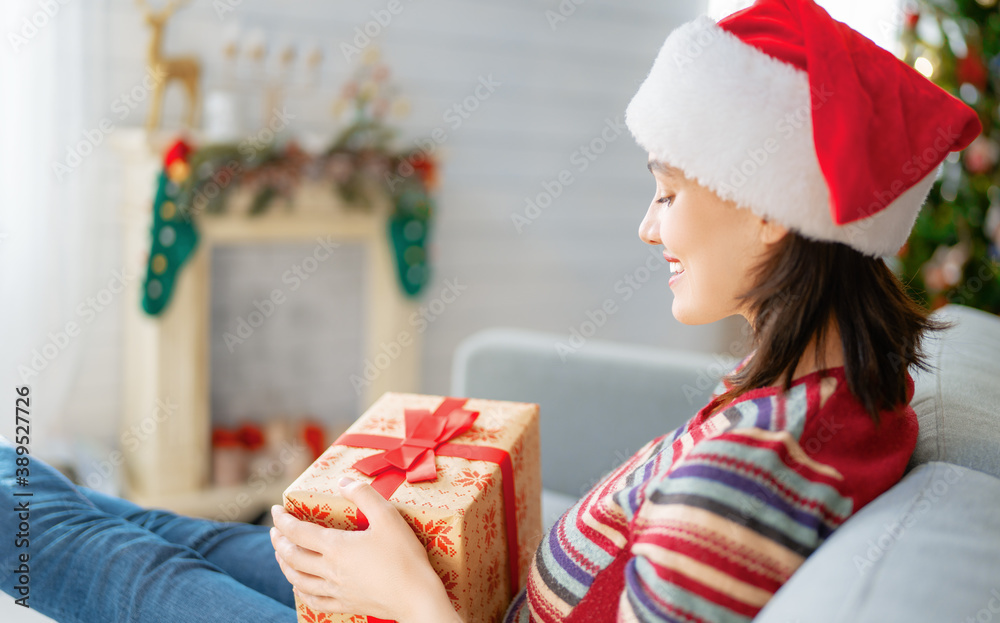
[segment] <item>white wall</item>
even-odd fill
[[[575,12],[552,29],[545,14],[561,4],[553,0],[461,1],[451,0],[402,1],[402,9],[375,39],[401,88],[412,102],[412,115],[403,121],[406,137],[426,136],[441,126],[448,139],[436,153],[444,161],[432,253],[435,278],[426,291],[430,301],[453,279],[467,288],[425,331],[424,392],[447,393],[452,352],[461,339],[480,329],[500,325],[551,331],[566,337],[608,298],[619,308],[594,337],[710,352],[725,352],[741,325],[734,319],[708,326],[686,327],[673,320],[665,267],[635,291],[621,281],[659,253],[639,241],[636,230],[655,188],[641,151],[621,124],[625,108],[669,31],[704,8],[704,2],[647,2],[640,0],[587,0],[575,6]],[[195,53],[205,60],[205,87],[217,84],[221,74],[221,35],[227,28],[262,29],[272,41],[321,42],[328,58],[320,94],[288,102],[296,117],[296,131],[331,132],[330,102],[351,68],[339,50],[339,42],[353,38],[355,28],[372,19],[371,11],[386,8],[387,1],[336,3],[320,1],[231,0],[236,9],[220,19],[210,0],[199,0],[178,13],[169,28],[165,47],[169,53]],[[145,102],[120,121],[112,106],[116,98],[142,81],[147,33],[132,0],[88,0],[88,44],[82,52],[87,69],[84,128],[110,117],[117,126],[140,125],[145,118]],[[104,314],[88,330],[86,360],[69,401],[68,427],[113,441],[118,414],[121,339],[117,311]],[[95,192],[87,208],[101,225],[95,273],[104,276],[121,265],[115,184],[118,175],[110,147],[102,145],[85,170]],[[574,177],[532,223],[517,232],[511,215],[525,212],[526,201],[545,192],[565,169]],[[491,78],[500,85],[456,128],[445,121],[444,112],[474,93],[481,80]],[[603,131],[606,149],[581,171],[578,149],[594,141],[599,149]],[[176,90],[169,95],[167,121],[176,120],[182,98]],[[259,117],[260,104],[248,98],[247,118]],[[122,304],[139,304],[136,290]]]

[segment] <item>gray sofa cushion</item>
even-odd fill
[[[928,340],[925,348],[932,361],[939,369],[932,372],[913,372],[915,391],[911,405],[919,417],[920,429],[917,446],[908,469],[929,461],[946,461],[1000,477],[1000,318],[982,311],[958,305],[948,305],[936,311],[934,315],[957,324],[944,335]]]
[[[757,623],[786,623],[797,621],[816,623],[856,623],[974,621],[1000,620],[1000,479],[961,466],[935,461],[918,465],[902,481],[849,518],[792,576],[753,621]]]
[[[579,497],[650,440],[682,425],[707,403],[721,376],[738,363],[710,355],[593,340],[563,360],[555,348],[556,342],[566,338],[557,335],[516,329],[499,328],[482,331],[467,338],[456,350],[453,364],[452,395],[539,403],[543,487],[571,497]]]

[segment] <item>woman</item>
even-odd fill
[[[942,328],[909,300],[880,257],[899,250],[946,154],[966,147],[982,128],[971,110],[807,0],[762,0],[718,22],[699,17],[671,33],[625,115],[628,126],[647,154],[657,190],[638,231],[643,242],[662,246],[672,269],[673,315],[685,324],[702,324],[740,313],[750,322],[752,352],[722,381],[711,401],[682,426],[651,441],[601,481],[557,522],[536,551],[525,588],[509,606],[506,621],[688,620],[749,621],[812,552],[845,520],[900,479],[917,440],[909,366],[925,366],[919,346],[925,331]],[[302,522],[276,506],[270,537],[258,528],[181,518],[76,488],[45,465],[35,466],[31,530],[38,544],[33,558],[32,593],[40,610],[61,621],[293,621],[290,585],[316,611],[360,613],[407,623],[473,620],[475,613],[456,613],[418,540],[397,511],[367,484],[347,481],[340,486],[369,519],[369,530],[348,533]],[[15,504],[13,477],[5,470],[0,480],[4,505]],[[2,568],[13,571],[16,552],[4,544]],[[13,448],[0,444],[5,466],[13,463]],[[14,574],[2,580],[11,595]]]
[[[926,331],[944,328],[910,300],[881,257],[899,251],[945,156],[968,145],[982,129],[974,112],[870,41],[832,18],[811,0],[762,0],[716,23],[702,16],[670,34],[626,112],[626,124],[648,155],[657,190],[638,231],[643,242],[662,246],[672,269],[673,316],[685,324],[706,324],[737,313],[746,318],[752,330],[752,352],[723,380],[711,402],[679,429],[654,439],[600,482],[558,521],[536,549],[525,588],[509,607],[505,621],[750,621],[799,566],[845,520],[902,478],[918,434],[909,366],[927,367],[919,346]],[[341,488],[371,520],[369,531],[344,533],[302,522],[275,506],[272,539],[281,568],[305,603],[317,611],[365,613],[406,623],[474,619],[469,613],[456,613],[411,531],[395,510],[366,484],[347,482]]]

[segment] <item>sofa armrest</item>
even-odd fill
[[[899,482],[849,518],[801,565],[754,619],[754,623],[786,623],[799,620],[814,623],[872,623],[890,621],[924,622],[993,620],[1000,602],[1000,514],[1000,478],[950,463],[933,461],[919,465]]]
[[[577,498],[651,439],[674,430],[693,416],[709,399],[721,376],[738,362],[721,356],[591,340],[574,353],[558,353],[555,346],[564,336],[524,330],[499,328],[482,331],[464,340],[456,350],[453,364],[451,395],[538,403],[540,407],[543,488]]]

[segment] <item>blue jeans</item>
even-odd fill
[[[276,562],[267,527],[234,522],[220,522],[179,516],[165,510],[145,509],[128,501],[75,485],[58,471],[32,456],[27,487],[15,484],[15,448],[0,435],[0,557],[2,590],[14,599],[22,596],[17,592],[19,554],[29,554],[29,606],[60,623],[253,622],[295,623],[293,590]],[[15,540],[19,522],[15,507],[28,501],[28,547],[16,547]],[[20,492],[32,492],[31,496],[14,496]]]

